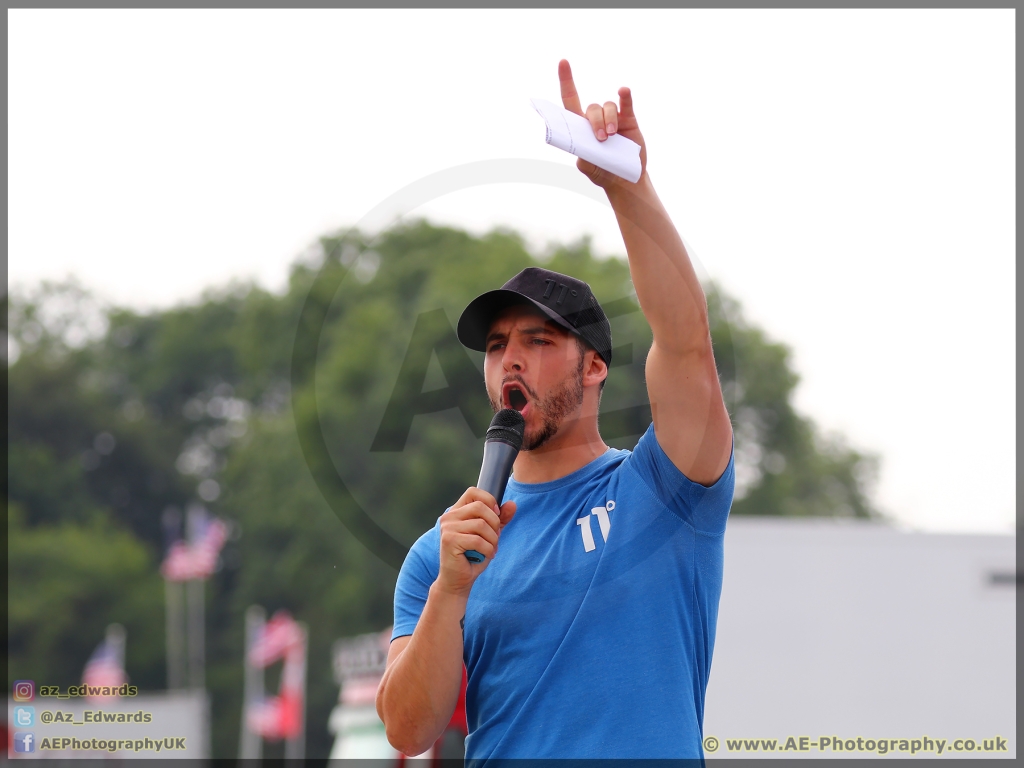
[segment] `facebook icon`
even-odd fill
[[[33,732],[15,732],[13,736],[14,746],[15,753],[29,753],[34,752],[35,746],[35,740]]]

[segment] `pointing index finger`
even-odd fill
[[[578,94],[575,87],[569,63],[566,59],[559,61],[558,71],[562,101],[564,108],[579,115],[583,115],[581,104]]]
[[[623,119],[635,120],[631,90],[627,87],[621,87],[618,91],[620,102],[619,112]]]

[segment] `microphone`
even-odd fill
[[[514,462],[522,446],[525,423],[522,414],[514,409],[508,408],[500,411],[494,416],[486,433],[481,471],[476,486],[492,495],[500,506]],[[474,550],[468,550],[463,553],[471,563],[482,563],[485,558],[482,554]]]

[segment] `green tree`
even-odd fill
[[[128,531],[111,523],[103,513],[96,513],[88,523],[67,522],[26,527],[21,508],[8,504],[8,573],[10,588],[7,604],[10,670],[18,678],[34,679],[41,684],[79,684],[86,660],[105,635],[106,625],[116,622],[127,628],[126,667],[131,675],[131,682],[146,690],[163,686],[163,588],[149,549]]]

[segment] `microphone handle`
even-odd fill
[[[514,462],[520,450],[510,444],[500,440],[493,439],[485,442],[483,459],[479,478],[476,487],[488,492],[494,497],[500,506]],[[471,563],[480,563],[485,559],[482,554],[474,550],[468,550],[463,553]]]

